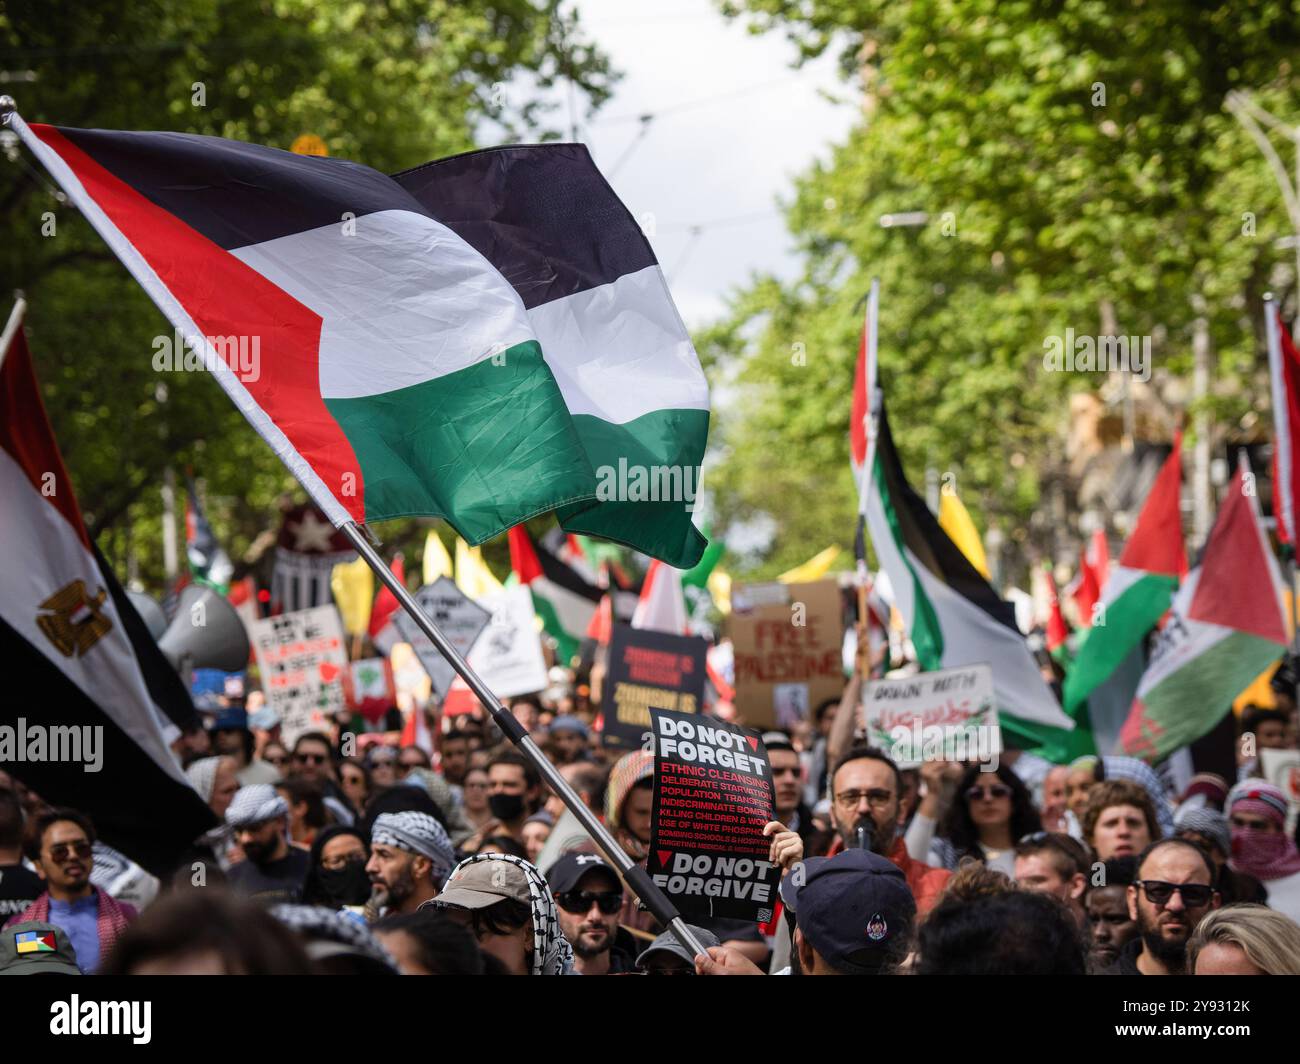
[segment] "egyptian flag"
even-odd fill
[[[168,746],[180,730],[198,723],[188,691],[158,649],[106,563],[91,543],[43,405],[17,314],[0,347],[0,485],[0,543],[4,544],[6,563],[0,566],[0,656],[18,689],[0,705],[0,762],[51,805],[75,807],[88,815],[105,841],[159,877],[167,875],[195,839],[217,824],[215,817],[182,773]],[[37,727],[48,735],[46,749],[50,753],[54,729],[74,729],[81,738],[100,734],[97,771],[86,771],[86,761],[29,760]]]
[[[879,560],[892,585],[894,599],[923,671],[981,663],[991,665],[1002,728],[1019,736],[1018,746],[1043,726],[1072,727],[1043,677],[1015,621],[1013,606],[1001,599],[944,531],[924,501],[908,484],[892,439],[885,407],[880,401],[872,471],[864,492],[867,530]]]
[[[392,177],[354,163],[196,135],[29,127],[15,113],[10,124],[141,284],[334,525],[419,515],[443,517],[473,546],[529,517],[554,510],[571,529],[616,539],[679,565],[695,564],[706,542],[691,524],[691,511],[708,429],[708,392],[698,360],[646,240],[580,145],[552,145],[473,152]],[[662,498],[664,483],[679,494],[690,498]]]
[[[528,586],[532,595],[535,613],[541,618],[544,631],[557,643],[557,659],[566,664],[579,652],[581,640],[587,632],[604,593],[598,584],[589,582],[579,572],[568,565],[549,549],[533,540],[525,527],[520,524],[509,531],[509,543],[512,571],[518,583]]]
[[[1300,357],[1272,299],[1265,301],[1265,322],[1271,381],[1275,440],[1274,463],[1274,478],[1275,490],[1273,507],[1279,542],[1292,544],[1296,542],[1295,501],[1300,485],[1300,441],[1296,438],[1300,427]]]

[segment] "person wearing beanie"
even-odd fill
[[[226,813],[226,820],[245,859],[232,865],[227,873],[228,882],[238,893],[259,898],[268,903],[297,902],[310,864],[309,853],[305,850],[290,846],[288,838],[288,804],[271,784],[253,784],[237,791]]]
[[[1185,802],[1175,814],[1175,836],[1197,843],[1211,856],[1218,872],[1217,885],[1225,905],[1242,902],[1261,903],[1266,900],[1266,892],[1257,878],[1229,867],[1228,862],[1232,852],[1231,831],[1227,815],[1213,807],[1198,807]]]
[[[1198,773],[1190,779],[1180,799],[1179,810],[1186,808],[1208,808],[1222,812],[1228,791],[1228,785],[1222,776],[1214,773]]]
[[[1300,923],[1300,856],[1295,841],[1286,834],[1285,827],[1288,803],[1284,794],[1276,787],[1261,778],[1240,781],[1229,793],[1226,804],[1231,830],[1231,868],[1257,878],[1268,892],[1267,905]]]

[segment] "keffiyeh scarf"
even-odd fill
[[[529,887],[533,929],[533,946],[531,975],[564,975],[573,968],[573,949],[563,934],[559,924],[557,908],[548,883],[534,865],[523,859],[508,854],[484,853],[468,858],[460,863],[452,873],[452,880],[460,869],[470,864],[485,861],[505,861],[516,865],[523,871]]]

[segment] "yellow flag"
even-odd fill
[[[731,612],[731,605],[730,596],[732,580],[729,574],[720,568],[715,568],[707,578],[706,585],[720,614],[726,615]]]
[[[503,586],[494,576],[483,560],[480,547],[471,548],[462,538],[456,537],[456,581],[461,590],[472,599],[478,600],[490,593],[503,590]]]
[[[335,602],[339,610],[345,631],[352,636],[364,634],[368,629],[374,595],[374,579],[371,569],[364,559],[358,557],[355,561],[334,566],[331,573],[331,588]]]
[[[954,492],[943,491],[940,495],[940,503],[938,521],[942,529],[986,580],[991,577],[981,539],[968,512]]]
[[[441,576],[451,577],[453,571],[451,558],[436,531],[431,529],[427,534],[423,557],[423,584],[431,584]]]
[[[832,546],[825,549],[804,563],[783,573],[777,578],[780,582],[793,583],[801,583],[816,580],[825,575],[828,571],[842,549],[838,546]]]

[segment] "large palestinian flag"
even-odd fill
[[[0,536],[6,563],[0,566],[0,660],[6,664],[9,690],[0,707],[0,763],[50,804],[77,808],[90,817],[102,839],[159,877],[167,875],[194,841],[217,823],[213,814],[183,775],[168,746],[181,730],[198,723],[188,691],[157,647],[110,570],[89,539],[71,484],[46,416],[21,328],[0,344]],[[98,767],[90,772],[86,754],[94,752]]]
[[[1042,726],[1072,728],[1044,679],[1015,621],[1013,606],[1002,600],[940,526],[922,498],[909,486],[893,443],[884,402],[880,403],[874,458],[865,496],[866,525],[880,564],[890,578],[895,601],[924,671],[980,663],[990,664],[1003,728],[1015,735],[1018,746]]]
[[[528,586],[532,594],[535,613],[542,619],[544,631],[557,643],[557,659],[565,665],[578,653],[580,642],[591,624],[604,592],[597,584],[589,582],[578,572],[545,546],[536,542],[523,525],[510,529],[508,541],[513,575],[518,583]]]
[[[1285,651],[1288,640],[1282,594],[1282,577],[1263,529],[1253,481],[1243,459],[1225,497],[1199,564],[1173,599],[1170,618],[1162,630],[1120,737],[1123,753],[1156,761],[1208,733],[1230,711],[1234,698]]]
[[[707,385],[648,242],[580,145],[552,145],[498,149],[459,156],[391,177],[354,163],[189,134],[109,132],[26,125],[15,113],[9,122],[213,373],[218,382],[335,525],[415,515],[441,516],[475,546],[532,516],[554,509],[568,528],[618,540],[681,567],[698,562],[705,541],[690,523],[709,419]]]

